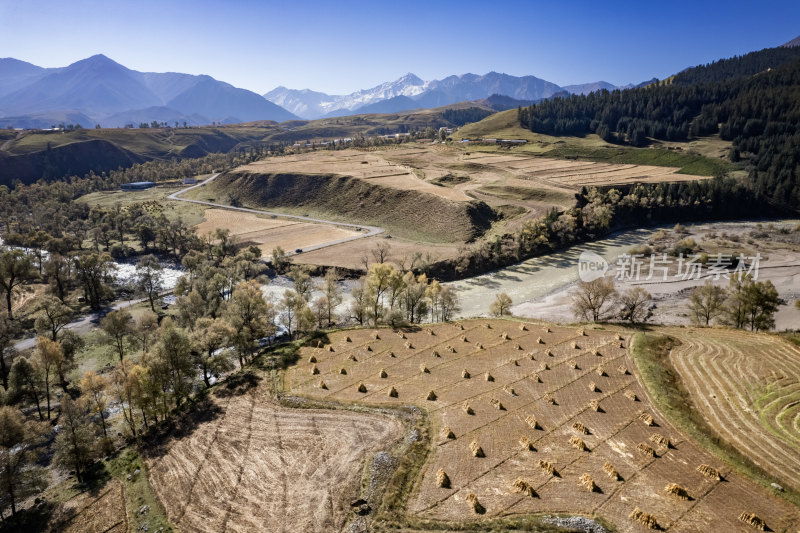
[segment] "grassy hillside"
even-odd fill
[[[522,127],[517,120],[517,109],[497,113],[479,122],[466,125],[452,135],[455,140],[470,139],[475,140],[485,138],[524,139],[529,143],[512,150],[552,157],[578,159],[619,164],[634,164],[676,167],[681,169],[678,173],[707,176],[712,176],[727,172],[734,172],[739,168],[732,164],[724,157],[730,148],[730,142],[720,140],[718,136],[696,139],[689,142],[666,142],[654,141],[648,148],[636,148],[607,143],[598,136],[593,134],[582,136],[554,136],[536,133]],[[472,145],[469,150],[498,150],[496,146],[480,146]]]

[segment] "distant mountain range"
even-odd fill
[[[265,94],[266,99],[303,118],[310,119],[368,113],[390,113],[419,108],[430,108],[444,106],[459,102],[484,99],[494,95],[506,96],[519,101],[533,102],[548,98],[563,92],[578,94],[604,89],[611,90],[633,86],[618,87],[603,81],[562,87],[534,76],[519,77],[493,72],[484,75],[468,74],[447,77],[441,80],[425,81],[410,72],[396,81],[384,83],[370,89],[362,90],[346,95],[332,95],[307,89],[297,90],[280,86]]]
[[[154,122],[173,124],[204,125],[214,122],[224,124],[268,120],[279,122],[301,118],[308,119],[372,113],[394,113],[416,109],[429,109],[467,101],[479,101],[494,96],[510,98],[518,105],[526,105],[550,97],[618,87],[604,81],[562,87],[534,76],[519,77],[498,73],[453,75],[440,80],[425,81],[410,73],[396,80],[346,95],[331,95],[306,89],[298,90],[279,87],[262,96],[203,75],[140,72],[129,69],[103,55],[96,55],[61,68],[44,68],[12,58],[0,59],[0,127],[46,128],[59,124],[80,124],[84,127],[118,127]],[[496,103],[501,107],[515,106],[512,102]]]
[[[200,76],[177,73],[144,73],[129,69],[102,55],[96,55],[62,68],[44,68],[11,58],[0,59],[0,127],[46,127],[66,121],[88,127],[100,124],[106,128],[153,121],[190,124],[233,123],[260,120],[286,121],[297,117],[253,92],[238,88],[205,75]]]

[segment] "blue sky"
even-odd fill
[[[779,44],[800,35],[800,5],[799,1],[637,2],[591,1],[470,1],[451,2],[314,0],[287,1],[133,0],[0,0],[0,57],[14,57],[47,67],[62,66],[100,52],[129,67],[141,71],[174,71],[208,75],[263,94],[277,85],[318,90],[337,94],[367,88],[412,71],[425,80],[469,72],[482,74],[492,70],[515,75],[534,75],[561,85],[603,80],[620,84],[667,76],[686,67]]]

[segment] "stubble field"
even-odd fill
[[[289,409],[278,406],[269,396],[266,383],[241,394],[213,400],[223,410],[215,419],[202,424],[187,437],[172,442],[163,455],[147,460],[151,485],[165,508],[168,518],[179,530],[196,532],[335,531],[341,529],[350,511],[349,501],[357,496],[362,465],[369,454],[391,444],[402,433],[402,423],[385,416],[313,409]]]
[[[406,509],[411,515],[448,524],[533,513],[563,513],[599,516],[614,523],[620,531],[644,531],[647,514],[662,528],[674,531],[747,530],[739,518],[744,513],[755,513],[774,531],[795,530],[800,523],[800,511],[726,468],[658,415],[633,372],[634,365],[627,352],[628,333],[483,319],[405,330],[353,330],[330,335],[330,344],[303,349],[301,362],[287,372],[286,385],[292,392],[318,399],[370,405],[418,405],[431,415],[433,427],[432,451]]]

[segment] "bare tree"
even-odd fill
[[[388,258],[391,248],[390,244],[385,241],[379,241],[374,248],[371,253],[373,258],[375,262],[381,264],[385,262]]]
[[[643,323],[647,321],[652,315],[650,308],[650,304],[652,301],[652,295],[647,291],[641,287],[633,287],[619,295],[619,303],[621,304],[620,319],[627,320],[632,324]]]
[[[572,310],[576,317],[582,320],[592,321],[596,322],[606,319],[611,315],[617,293],[615,288],[613,279],[609,278],[599,278],[592,281],[586,282],[582,281],[578,282],[577,290],[572,293]]]

